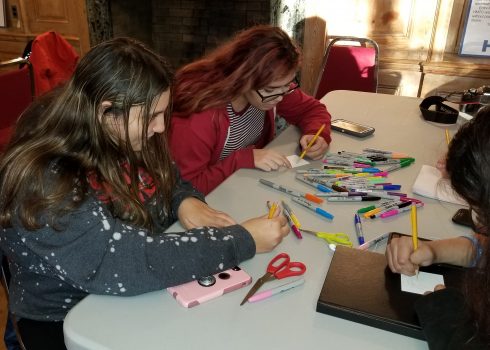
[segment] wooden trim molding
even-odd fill
[[[472,64],[457,62],[422,62],[421,65],[422,72],[425,73],[452,76],[458,76],[471,77],[483,79],[490,79],[490,68],[488,64]]]

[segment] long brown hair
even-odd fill
[[[481,110],[474,119],[462,126],[450,143],[446,163],[446,169],[450,177],[451,183],[456,192],[462,196],[476,213],[478,218],[478,225],[485,228],[486,234],[490,233],[490,141],[490,106]],[[486,239],[483,260],[479,262],[478,266],[469,272],[465,285],[466,296],[480,336],[490,345],[490,239]]]
[[[198,61],[187,65],[177,71],[175,79],[174,110],[179,113],[186,114],[197,112],[214,107],[222,106],[249,90],[262,88],[272,81],[282,78],[293,72],[297,71],[300,64],[301,55],[298,47],[282,29],[267,25],[259,25],[240,32],[228,42]]]
[[[73,76],[64,87],[39,99],[24,114],[19,120],[15,134],[0,163],[0,226],[6,227],[10,226],[15,213],[27,229],[35,229],[46,223],[55,223],[61,214],[78,206],[86,196],[88,185],[87,174],[93,174],[104,187],[110,189],[111,208],[113,215],[122,217],[132,223],[151,228],[152,224],[148,210],[138,197],[138,167],[144,168],[153,179],[157,195],[165,199],[161,209],[169,211],[171,207],[171,194],[175,179],[165,134],[155,134],[148,140],[147,131],[155,103],[164,91],[170,89],[172,77],[169,67],[164,60],[137,41],[127,38],[118,38],[100,44],[90,50],[79,63]],[[142,120],[142,150],[136,153],[132,148],[129,139],[128,123],[130,107],[143,104],[140,116]],[[104,121],[106,114],[100,115],[102,101],[110,101],[113,107],[108,112],[124,121],[125,135],[120,137],[112,134]],[[170,105],[165,114],[165,126],[170,120]]]

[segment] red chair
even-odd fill
[[[347,37],[338,37],[331,40],[326,49],[318,80],[313,94],[315,98],[320,99],[329,92],[335,90],[349,90],[371,92],[377,92],[378,78],[378,62],[379,48],[376,42],[370,39],[365,38]]]
[[[61,35],[53,31],[40,34],[30,44],[30,48],[26,49],[25,53],[33,66],[35,85],[35,97],[39,96],[49,91],[55,87],[64,83],[72,76],[78,62],[79,56],[71,44]]]
[[[24,110],[30,105],[33,100],[34,92],[34,85],[32,67],[31,63],[26,59],[18,58],[8,61],[0,62],[0,104],[1,108],[0,121],[0,153],[5,147],[9,141],[17,120]],[[13,68],[15,69],[4,70],[5,67]]]

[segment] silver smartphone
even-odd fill
[[[370,135],[374,133],[375,129],[372,127],[360,124],[350,121],[343,119],[336,119],[331,122],[331,127],[332,129],[340,132],[358,137],[365,137]]]

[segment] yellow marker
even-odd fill
[[[302,160],[306,153],[309,149],[315,142],[325,127],[325,124],[323,124],[319,129],[312,139],[310,141],[307,146],[303,151],[300,156],[300,160],[301,158]]]
[[[447,129],[445,129],[445,133],[447,145],[449,145],[450,141],[450,139],[449,130]]]
[[[301,226],[300,222],[299,221],[296,216],[288,205],[288,204],[281,200],[283,207],[286,211],[288,211],[292,221],[293,221],[294,225],[299,229]]]
[[[274,215],[275,212],[277,208],[277,203],[275,202],[273,202],[269,209],[268,218],[269,219],[271,219]]]
[[[417,209],[415,204],[412,204],[411,209],[411,221],[412,235],[412,239],[414,250],[415,252],[418,248],[418,237],[417,218]],[[418,267],[416,271],[418,277]]]
[[[382,208],[377,208],[373,209],[363,214],[364,217],[366,218],[370,218],[370,216],[377,214],[382,211]]]

